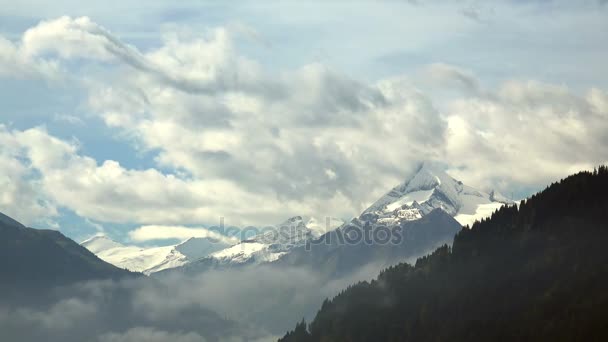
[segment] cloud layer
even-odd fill
[[[224,216],[228,225],[269,225],[294,215],[346,217],[353,216],[404,177],[422,160],[441,160],[453,175],[473,186],[498,189],[506,193],[534,189],[571,172],[608,161],[608,110],[608,92],[592,87],[582,93],[563,86],[531,80],[508,80],[496,87],[484,87],[474,72],[446,64],[432,64],[416,73],[386,78],[373,83],[361,82],[317,62],[291,69],[272,70],[239,52],[234,39],[234,28],[217,28],[198,33],[170,30],[163,33],[160,45],[142,50],[125,42],[87,17],[45,20],[25,31],[19,41],[0,40],[0,75],[7,77],[34,77],[77,83],[86,90],[85,109],[137,150],[155,155],[153,169],[130,169],[112,160],[98,160],[83,154],[79,141],[60,139],[41,127],[20,130],[1,125],[0,184],[6,184],[1,203],[4,211],[21,219],[47,219],[57,215],[57,208],[67,208],[88,219],[104,222],[173,226],[216,222]]]
[[[0,329],[2,337],[8,340],[30,341],[95,342],[165,341],[212,341],[229,342],[252,341],[274,341],[304,316],[310,320],[324,299],[335,296],[340,290],[357,281],[370,279],[376,276],[381,266],[369,264],[350,276],[329,281],[318,274],[302,268],[245,267],[221,271],[210,271],[203,274],[190,276],[174,273],[168,276],[151,278],[147,277],[118,281],[91,281],[53,289],[37,294],[28,294],[28,301],[9,298],[0,298]]]

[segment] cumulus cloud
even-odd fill
[[[265,208],[255,208],[251,206],[235,206],[235,198],[244,203],[260,202],[260,196],[238,188],[234,183],[220,179],[202,180],[182,178],[174,174],[165,174],[155,169],[137,170],[123,168],[119,163],[109,160],[99,164],[93,159],[78,154],[79,147],[77,142],[70,142],[59,139],[50,135],[42,128],[34,128],[23,131],[9,131],[4,129],[3,136],[9,146],[13,145],[19,151],[19,155],[12,155],[12,162],[20,160],[27,164],[30,169],[35,170],[38,176],[29,181],[39,185],[36,193],[46,194],[53,202],[73,210],[81,216],[105,222],[173,223],[186,222],[215,222],[221,217],[226,217],[228,222],[236,224],[244,224],[243,218],[248,217],[257,222],[279,208],[288,208],[295,203],[266,202],[269,206]],[[7,203],[14,207],[18,203],[12,200]]]
[[[240,55],[227,28],[215,28],[197,34],[166,30],[159,45],[146,50],[127,44],[89,18],[62,18],[44,21],[24,33],[20,42],[8,45],[26,59],[62,65],[77,58],[82,64],[98,63],[105,72],[103,76],[72,65],[73,73],[86,80],[87,108],[138,149],[153,153],[157,168],[130,169],[112,160],[98,161],[81,153],[78,142],[59,139],[39,128],[3,132],[19,152],[2,155],[12,168],[2,172],[13,182],[25,171],[36,173],[24,183],[41,193],[29,204],[39,216],[52,215],[56,205],[68,208],[95,221],[167,226],[216,222],[222,216],[229,225],[268,225],[294,215],[348,217],[355,215],[409,173],[421,159],[446,161],[453,175],[474,186],[499,189],[508,193],[521,189],[537,188],[570,172],[607,161],[608,155],[600,147],[606,145],[606,91],[594,88],[582,94],[563,86],[524,80],[505,81],[496,88],[485,88],[473,71],[443,63],[432,64],[415,77],[401,75],[369,83],[361,82],[321,64],[310,64],[291,69],[271,70],[254,60]],[[154,233],[170,234],[179,230],[157,227]],[[17,200],[4,200],[14,213]],[[460,91],[448,97],[436,95],[456,89]],[[433,91],[424,90],[430,84]]]
[[[184,240],[192,237],[201,238],[211,238],[227,244],[231,244],[238,243],[238,239],[228,237],[213,231],[200,227],[197,228],[180,226],[170,226],[148,225],[137,228],[129,233],[129,237],[134,241],[139,242],[155,240],[177,239]]]
[[[0,195],[0,206],[2,212],[27,225],[29,225],[55,217],[58,213],[56,207],[43,192],[40,191],[41,185],[35,174],[35,170],[22,158],[23,152],[21,145],[15,139],[11,132],[4,126],[0,124],[0,187],[3,191]]]
[[[31,78],[52,79],[56,80],[60,77],[61,73],[59,65],[56,61],[50,60],[42,60],[31,58],[25,53],[20,45],[0,36],[0,77]]]
[[[537,187],[582,169],[589,169],[598,164],[608,162],[608,153],[602,148],[608,141],[608,112],[603,104],[607,93],[593,89],[580,96],[566,87],[532,81],[511,81],[504,84],[489,97],[474,97],[456,100],[451,103],[447,114],[448,134],[446,149],[446,159],[453,168],[452,173],[466,181],[486,186],[498,186],[504,191],[514,190],[512,185]]]
[[[90,108],[110,126],[122,130],[142,148],[158,152],[156,160],[160,167],[176,170],[171,175],[155,170],[127,170],[112,160],[99,163],[90,158],[77,155],[77,147],[48,137],[48,142],[31,142],[47,146],[29,149],[33,166],[40,170],[47,190],[56,201],[84,216],[102,221],[173,224],[178,223],[214,222],[222,215],[229,224],[268,224],[295,215],[347,217],[364,208],[366,200],[361,198],[371,191],[378,195],[412,165],[402,161],[423,153],[428,147],[441,145],[441,122],[431,103],[421,94],[409,89],[411,96],[397,95],[389,101],[382,90],[401,86],[386,80],[381,87],[363,84],[318,64],[307,65],[295,70],[272,74],[264,71],[257,62],[238,56],[233,50],[228,32],[219,28],[202,37],[185,37],[168,33],[160,48],[142,53],[123,43],[88,18],[63,18],[43,22],[24,33],[23,43],[30,56],[42,56],[49,50],[64,59],[83,58],[98,51],[94,60],[133,66],[124,55],[144,61],[150,68],[134,67],[109,80],[90,80]],[[193,80],[214,87],[215,91],[192,93],[186,84]],[[30,130],[19,135],[33,139],[47,139],[37,130]],[[179,85],[156,76],[159,71],[185,83]],[[51,156],[59,157],[65,165],[49,164]],[[382,165],[384,176],[378,176],[374,165]],[[386,145],[392,145],[396,153],[386,154]],[[184,171],[192,177],[178,177]],[[426,141],[419,141],[423,137],[435,137]],[[412,139],[402,139],[412,133]],[[120,203],[130,203],[129,209]]]

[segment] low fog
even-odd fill
[[[5,338],[10,341],[114,342],[139,341],[264,341],[275,340],[303,318],[311,320],[325,298],[334,296],[349,285],[361,280],[368,280],[377,276],[382,266],[370,264],[350,275],[339,279],[328,280],[305,268],[287,268],[277,269],[270,266],[245,267],[238,269],[210,271],[194,276],[174,273],[164,277],[147,277],[118,281],[94,281],[53,289],[29,298],[30,304],[24,306],[22,300],[0,305],[0,330]]]

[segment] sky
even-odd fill
[[[236,227],[273,225],[295,215],[349,219],[405,178],[424,160],[440,162],[452,176],[480,190],[497,190],[514,199],[522,198],[573,172],[608,162],[608,4],[604,1],[306,1],[239,1],[111,1],[83,3],[79,1],[0,1],[0,11],[0,211],[33,227],[56,229],[78,241],[99,233],[127,243],[154,244],[167,238],[182,239],[185,235],[204,236],[207,227],[221,223]]]

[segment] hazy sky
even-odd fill
[[[443,162],[451,175],[482,190],[496,189],[514,197],[524,196],[569,173],[608,161],[608,6],[605,1],[392,1],[255,2],[121,1],[84,4],[80,1],[0,2],[0,211],[32,226],[55,228],[78,240],[100,232],[120,240],[129,240],[129,233],[143,226],[183,234],[183,227],[195,228],[218,224],[221,216],[228,225],[269,225],[295,215],[352,217],[409,174],[422,159]]]

